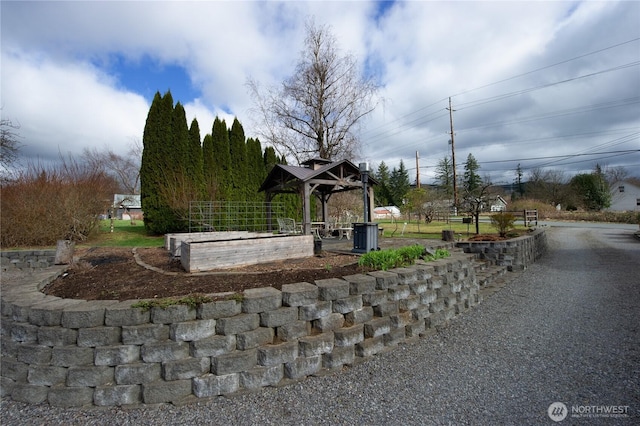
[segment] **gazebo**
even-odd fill
[[[328,218],[328,210],[327,203],[333,193],[355,190],[363,188],[362,175],[359,167],[346,159],[334,162],[324,159],[312,159],[305,162],[300,166],[277,164],[272,169],[258,191],[265,191],[267,206],[267,217],[271,229],[271,213],[270,204],[274,196],[280,193],[293,193],[301,195],[303,206],[303,234],[312,234],[310,196],[314,194],[322,203],[322,221],[326,226]],[[374,204],[373,188],[378,182],[369,176],[367,185],[368,213],[365,222],[370,222]]]

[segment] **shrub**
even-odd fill
[[[98,226],[100,214],[106,211],[112,202],[113,195],[116,191],[116,182],[103,171],[81,165],[71,160],[63,160],[59,165],[47,168],[42,166],[31,165],[13,179],[3,183],[0,192],[2,215],[0,219],[0,244],[4,247],[37,246],[53,246],[57,240],[66,239],[78,242],[86,240]]]
[[[396,249],[388,249],[370,252],[362,255],[359,260],[359,266],[369,267],[378,270],[386,270],[394,268],[412,265],[417,259],[422,258],[429,261],[438,259],[450,256],[449,250],[443,249],[438,249],[433,255],[427,255],[424,246],[417,245],[408,246]]]
[[[514,228],[514,224],[516,220],[516,218],[513,214],[500,212],[491,216],[491,223],[494,228],[498,231],[501,237],[505,237],[508,231]]]

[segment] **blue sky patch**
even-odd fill
[[[139,94],[150,102],[158,90],[163,95],[167,90],[171,91],[174,102],[188,103],[201,95],[192,85],[190,78],[185,68],[177,64],[163,64],[148,56],[144,56],[141,60],[133,61],[120,57],[111,58],[108,68],[108,73],[115,76],[122,88]]]

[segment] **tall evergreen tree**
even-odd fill
[[[236,117],[229,132],[229,140],[231,167],[232,192],[228,198],[239,201],[243,201],[247,200],[247,186],[248,176],[247,153],[246,142],[243,128],[238,119]]]
[[[188,174],[190,167],[190,158],[189,154],[190,150],[189,145],[189,131],[184,108],[180,102],[177,102],[173,110],[171,125],[172,135],[171,145],[169,149],[173,155],[172,160],[174,167],[174,173],[179,176],[185,176]]]
[[[214,173],[212,174],[216,177],[217,187],[217,200],[227,200],[231,193],[232,182],[231,179],[231,161],[229,143],[229,132],[225,120],[220,120],[217,116],[214,121],[211,134],[213,143]]]
[[[173,104],[173,99],[169,91],[162,97],[158,91],[154,97],[147,118],[143,134],[143,151],[140,172],[141,196],[142,208],[144,212],[144,225],[148,232],[155,234],[161,234],[176,226],[174,213],[162,193],[168,170],[173,170],[172,130]]]
[[[270,146],[269,146],[265,148],[263,157],[264,159],[264,167],[267,174],[269,173],[275,164],[278,164],[278,158],[274,148]]]
[[[203,149],[201,143],[199,125],[197,119],[194,118],[189,129],[189,156],[188,173],[192,180],[198,196],[198,200],[192,200],[195,201],[201,200],[204,195],[204,190],[205,186],[204,181],[204,168]]]
[[[263,195],[257,192],[266,177],[266,169],[264,165],[262,148],[259,139],[248,138],[246,146],[247,148],[247,165],[248,173],[247,200],[256,201],[263,201]]]
[[[202,146],[203,156],[203,175],[205,191],[208,199],[214,199],[217,191],[216,169],[213,140],[211,134],[206,134],[203,140]]]
[[[401,160],[398,168],[393,168],[390,178],[390,194],[393,205],[402,206],[404,200],[410,188],[410,184],[408,172],[404,165],[403,161]]]
[[[436,166],[435,175],[435,181],[438,188],[448,198],[453,198],[453,166],[452,161],[450,157],[445,156],[440,160]]]
[[[383,206],[387,206],[393,204],[390,193],[390,173],[387,165],[382,161],[378,167],[376,172],[373,174],[375,179],[377,180],[379,184],[374,186],[374,196],[378,203]]]
[[[482,182],[481,178],[477,172],[480,167],[473,155],[470,153],[468,156],[464,166],[464,177],[463,186],[465,190],[470,193],[474,191],[480,187]]]

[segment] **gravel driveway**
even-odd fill
[[[546,412],[552,402],[563,402],[568,410],[568,417],[558,424],[638,424],[640,416],[640,243],[627,231],[600,229],[557,228],[549,230],[550,253],[523,273],[511,275],[513,281],[475,308],[459,316],[435,334],[404,345],[336,374],[313,378],[279,388],[266,388],[256,393],[217,398],[190,405],[120,409],[116,408],[67,410],[2,401],[0,421],[3,425],[58,424],[78,425],[171,424],[274,424],[415,425],[432,424],[555,424]],[[586,410],[611,410],[612,405],[627,416],[586,418]],[[571,409],[582,410],[583,418],[572,417]]]

